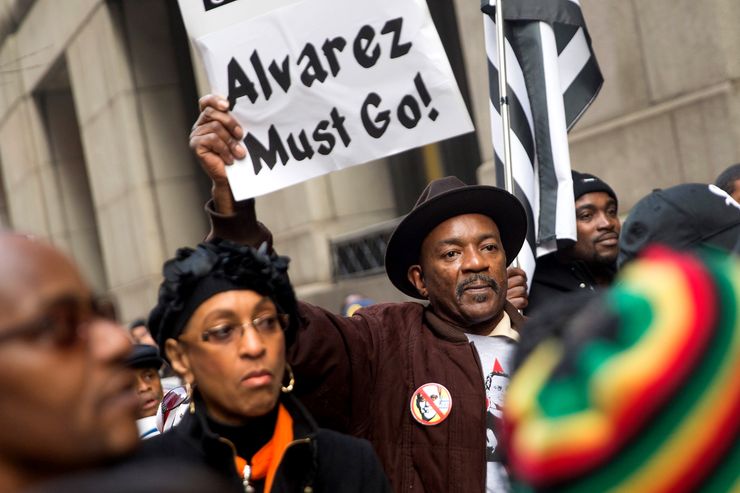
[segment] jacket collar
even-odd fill
[[[279,402],[283,404],[293,420],[293,430],[295,439],[314,438],[318,430],[318,426],[304,407],[290,394],[281,394]],[[195,412],[187,415],[182,424],[183,425],[175,428],[184,431],[188,431],[189,434],[194,432],[198,435],[206,438],[215,439],[220,438],[210,428],[208,424],[205,403],[196,389],[193,396],[195,407]]]
[[[578,290],[580,282],[592,287],[597,286],[597,273],[608,280],[613,279],[617,272],[616,263],[599,266],[593,266],[581,260],[568,259],[555,252],[538,258],[534,278],[535,282],[555,287],[562,290]]]
[[[205,457],[205,461],[214,468],[221,471],[226,475],[237,476],[233,465],[235,450],[228,440],[224,440],[211,430],[207,418],[205,404],[196,390],[193,397],[194,407],[194,412],[187,414],[179,425],[175,427],[173,431],[183,436],[188,441],[201,444]],[[293,428],[294,438],[289,447],[291,456],[302,458],[298,460],[292,459],[291,463],[300,463],[303,470],[300,474],[309,479],[314,477],[317,464],[316,435],[318,431],[318,426],[303,406],[290,394],[281,394],[279,402],[283,404],[293,420]],[[287,459],[287,451],[283,461]]]
[[[437,315],[434,312],[430,306],[426,306],[424,310],[424,320],[431,331],[438,337],[449,342],[464,343],[468,342],[465,329],[461,327],[453,325],[443,320]],[[512,328],[520,332],[525,319],[512,304],[506,301],[504,307],[504,311],[510,316]]]

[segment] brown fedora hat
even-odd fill
[[[388,277],[394,286],[407,295],[419,299],[423,299],[406,275],[410,267],[419,263],[421,245],[426,237],[436,226],[453,217],[465,214],[483,214],[493,219],[499,229],[508,265],[512,262],[521,248],[526,234],[527,220],[524,208],[516,197],[502,189],[496,187],[480,185],[466,185],[456,177],[449,176],[432,181],[423,191],[412,210],[398,225],[390,237],[385,256],[385,266]]]

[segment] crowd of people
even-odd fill
[[[376,303],[361,296],[348,298],[341,314],[297,300],[288,275],[289,260],[274,249],[269,228],[257,219],[254,199],[234,202],[225,168],[246,153],[240,141],[244,133],[221,97],[205,96],[189,144],[214,186],[206,208],[212,228],[204,243],[180,250],[163,266],[163,281],[149,318],[134,322],[128,332],[115,321],[110,302],[96,298],[70,259],[41,240],[16,233],[0,232],[0,387],[5,395],[0,403],[0,491],[242,491],[463,491],[733,491],[740,487],[740,209],[740,165],[731,166],[712,184],[686,184],[654,191],[637,203],[622,225],[615,190],[595,175],[572,171],[578,241],[538,260],[529,295],[525,272],[510,266],[524,242],[528,221],[523,207],[513,195],[496,187],[465,184],[453,176],[431,181],[390,237],[385,258],[387,277],[397,289],[420,302]]]

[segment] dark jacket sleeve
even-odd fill
[[[565,294],[567,292],[547,284],[537,282],[535,277],[528,298],[529,303],[525,310],[528,317],[536,314],[541,310],[543,306],[548,304]]]
[[[255,200],[251,199],[235,203],[235,214],[225,214],[218,212],[212,199],[205,204],[205,210],[210,219],[211,229],[206,240],[210,240],[214,238],[219,238],[258,248],[264,242],[268,242],[268,248],[272,248],[272,234],[264,225],[257,220],[255,208]]]
[[[532,281],[532,285],[529,294],[529,302],[525,312],[529,317],[542,311],[545,306],[563,301],[565,296],[585,289],[593,291],[597,287],[595,279],[588,266],[583,262],[574,261],[568,262],[558,261],[555,254],[549,254],[538,259]]]
[[[321,308],[305,303],[299,303],[299,311],[301,322],[293,344],[288,348],[287,357],[294,369],[296,377],[295,395],[304,403],[321,427],[361,436],[367,436],[371,408],[368,404],[373,394],[383,334],[382,328],[374,315],[382,305],[371,307],[350,318],[339,316]]]

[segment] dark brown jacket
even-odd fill
[[[395,491],[460,492],[484,492],[486,476],[486,401],[481,366],[476,350],[461,331],[432,326],[428,321],[428,308],[413,302],[374,305],[360,310],[350,319],[302,302],[299,308],[301,322],[297,338],[287,354],[296,374],[296,392],[321,426],[347,432],[370,441],[378,454]],[[428,382],[445,385],[451,394],[452,408],[447,419],[436,426],[422,426],[411,415],[411,399],[415,390]],[[250,218],[249,211],[239,220],[242,211],[231,217],[220,216],[210,209],[214,236],[253,244],[269,239],[269,231]],[[524,318],[507,302],[506,308],[515,329],[520,329]]]

